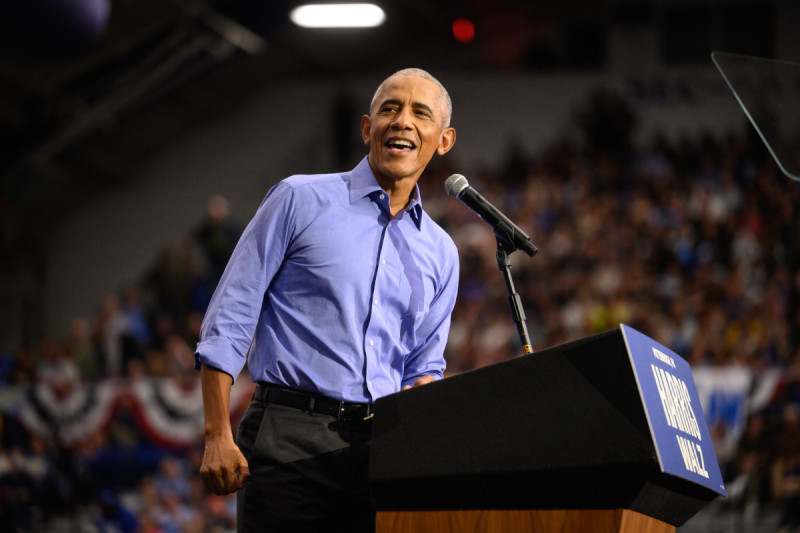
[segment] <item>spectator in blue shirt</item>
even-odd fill
[[[417,68],[395,72],[380,85],[361,124],[362,137],[370,152],[351,172],[290,176],[271,189],[237,244],[208,308],[194,358],[201,373],[205,414],[205,451],[201,472],[208,486],[219,495],[237,491],[238,531],[373,531],[376,523],[367,485],[371,406],[379,397],[441,378],[446,364],[443,356],[458,285],[458,253],[452,239],[423,211],[417,182],[434,154],[445,155],[455,143],[455,131],[449,124],[453,108],[446,90],[433,76]],[[257,391],[240,424],[234,444],[229,415],[230,388],[246,362]]]

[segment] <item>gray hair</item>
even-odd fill
[[[442,107],[444,111],[443,128],[449,127],[452,114],[452,102],[449,94],[441,82],[428,72],[419,68],[407,68],[398,71],[388,77],[379,85],[374,94],[370,104],[370,114],[372,112],[377,103],[379,95],[384,87],[385,83],[391,78],[398,75],[415,76],[432,82],[436,84],[440,90]]]

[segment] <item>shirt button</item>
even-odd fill
[[[392,226],[392,222],[389,222],[388,225],[388,227],[391,227]]]
[[[374,298],[373,300],[373,304],[376,305],[378,304],[378,302],[377,298]]]
[[[370,346],[374,346],[374,341],[372,340],[369,341]]]
[[[383,263],[385,266],[386,262],[384,258],[382,261],[382,265]]]
[[[384,194],[380,194],[379,198],[382,200],[386,197],[385,196]]]

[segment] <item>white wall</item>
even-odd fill
[[[48,274],[45,287],[46,333],[60,339],[74,316],[91,316],[105,297],[125,284],[139,279],[163,247],[183,236],[202,219],[207,197],[218,192],[231,200],[234,217],[245,224],[272,183],[290,174],[330,170],[332,155],[330,107],[339,84],[319,79],[276,86],[244,105],[239,114],[189,136],[155,160],[134,186],[113,192],[65,222],[48,242]],[[600,85],[630,94],[629,75],[558,74],[492,77],[436,72],[451,92],[455,107],[453,123],[458,132],[456,146],[449,156],[467,177],[481,163],[497,164],[511,134],[521,138],[533,153],[563,135],[575,136],[574,106]],[[745,119],[709,61],[709,66],[675,72],[644,69],[646,75],[638,75],[645,87],[653,87],[653,96],[636,102],[641,120],[639,132],[642,139],[659,129],[672,136],[708,129],[719,132],[741,130]],[[353,80],[354,97],[366,108],[378,79]],[[677,86],[689,86],[693,100],[679,100]]]

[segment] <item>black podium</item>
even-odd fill
[[[662,472],[644,405],[622,329],[616,329],[550,349],[444,379],[438,382],[385,397],[376,402],[370,476],[374,497],[379,510],[378,531],[394,531],[673,531],[719,494],[706,486]],[[593,525],[587,529],[579,524],[587,521]]]

